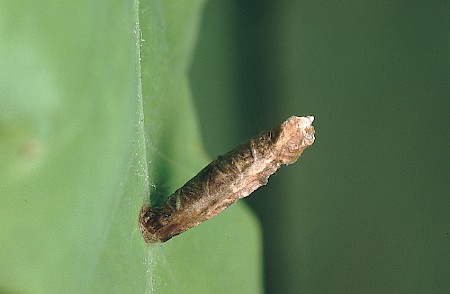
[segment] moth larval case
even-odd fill
[[[283,164],[287,165],[295,162],[306,148],[314,142],[313,116],[301,117],[292,116],[280,125],[253,138],[247,143],[240,145],[224,155],[218,157],[184,185],[167,198],[163,206],[154,208],[144,206],[139,215],[140,229],[147,243],[164,242],[210,218],[217,214],[239,199],[247,196],[261,186],[266,184],[269,177]]]

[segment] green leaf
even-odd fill
[[[236,204],[217,217],[163,244],[147,245],[143,240],[138,229],[138,214],[142,205],[150,201],[155,205],[199,171],[209,161],[202,148],[195,114],[190,96],[187,73],[204,1],[174,1],[145,1],[141,2],[87,1],[44,3],[4,1],[0,4],[0,113],[0,196],[2,201],[0,219],[0,292],[27,293],[142,293],[146,292],[167,293],[252,293],[261,291],[260,233],[254,215],[242,204]]]

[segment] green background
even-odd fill
[[[192,87],[207,152],[214,156],[223,153],[262,130],[276,125],[291,115],[315,115],[316,141],[295,165],[283,168],[269,180],[269,185],[255,192],[248,200],[262,223],[264,244],[265,286],[268,293],[447,293],[450,288],[450,246],[449,127],[450,4],[446,1],[217,1],[209,1],[204,14],[199,42],[191,72]]]
[[[0,293],[262,293],[263,280],[268,293],[446,293],[450,287],[448,167],[449,159],[449,12],[448,2],[278,1],[210,1],[204,12],[205,0],[93,1],[4,1],[0,1]],[[296,164],[282,169],[248,200],[256,215],[241,201],[214,218],[164,244],[146,245],[138,230],[138,212],[145,202],[157,203],[197,173],[211,159],[261,131],[282,122],[289,115],[316,115],[317,140]],[[202,33],[195,51],[199,27]]]

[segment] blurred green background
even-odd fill
[[[223,153],[262,130],[276,125],[291,115],[315,115],[316,141],[296,164],[282,169],[270,179],[268,186],[260,189],[247,199],[262,223],[264,239],[265,286],[267,293],[448,293],[450,282],[449,114],[450,6],[448,1],[232,1],[218,0],[208,2],[204,13],[199,41],[191,72],[192,87],[207,151],[213,156]]]

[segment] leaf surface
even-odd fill
[[[138,214],[141,206],[149,201],[156,204],[199,171],[209,161],[202,150],[195,113],[190,98],[187,72],[197,33],[203,1],[150,1],[118,3],[114,1],[85,1],[50,3],[3,1],[0,5],[0,77],[2,81],[0,85],[0,193],[2,200],[0,219],[0,292],[39,293],[178,293],[249,293],[261,291],[260,250],[258,224],[253,216],[243,204],[237,204],[217,217],[163,244],[145,245],[138,229]]]

